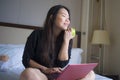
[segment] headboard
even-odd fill
[[[38,28],[42,29],[42,27],[38,26],[26,25],[18,24],[12,23],[0,22],[0,26],[5,27],[11,27],[25,29],[33,29],[31,30],[35,29],[39,29]],[[81,42],[81,32],[80,31],[76,31],[77,41],[76,39],[77,45],[77,47],[80,48]]]

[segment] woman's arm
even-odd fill
[[[60,50],[58,57],[59,60],[63,61],[68,60],[69,56],[68,58],[68,51],[69,41],[64,41]]]
[[[59,60],[64,61],[69,59],[68,48],[69,50],[69,46],[70,40],[75,36],[72,36],[72,34],[71,29],[69,29],[65,31],[64,36],[63,42],[59,53],[58,58]]]

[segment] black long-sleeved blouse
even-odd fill
[[[24,66],[26,67],[24,68],[30,67],[29,62],[30,62],[30,58],[31,59],[44,66],[49,67],[47,63],[44,62],[43,57],[41,57],[42,55],[41,47],[42,47],[41,43],[42,41],[42,37],[45,37],[41,34],[43,34],[43,30],[41,30],[37,29],[39,30],[34,30],[31,34],[27,39],[26,45],[25,45],[23,57],[22,61]],[[56,41],[55,54],[57,54],[53,57],[56,57],[54,59],[54,63],[53,67],[63,67],[67,65],[69,61],[71,54],[72,41],[70,41],[68,51],[69,59],[64,61],[60,61],[58,58],[58,55],[62,45],[62,42],[58,40]]]

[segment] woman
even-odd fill
[[[56,5],[49,9],[44,25],[44,29],[43,30],[39,30],[39,29],[32,32],[32,33],[28,38],[24,51],[23,58],[23,65],[24,65],[26,69],[22,72],[20,79],[23,80],[54,80],[57,76],[53,74],[55,73],[61,73],[62,69],[60,68],[62,68],[68,64],[71,54],[72,43],[72,39],[73,37],[71,32],[71,28],[69,27],[70,23],[70,13],[68,9],[64,6],[60,5]],[[89,78],[89,79],[90,80],[91,75],[90,78],[88,75],[82,80]],[[93,74],[93,71],[92,73],[89,74]]]

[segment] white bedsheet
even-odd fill
[[[96,74],[96,76],[95,80],[114,80],[100,75]]]

